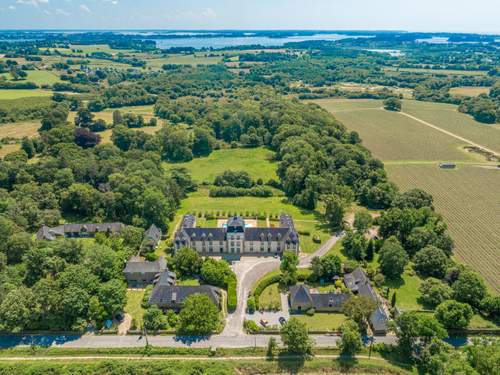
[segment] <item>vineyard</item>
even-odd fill
[[[330,111],[347,127],[359,133],[365,146],[384,162],[390,177],[403,191],[417,186],[433,194],[437,211],[443,214],[455,243],[455,256],[482,274],[490,286],[498,292],[500,289],[500,202],[498,194],[500,183],[500,171],[495,164],[488,163],[479,155],[466,152],[463,148],[465,144],[455,138],[402,115],[381,110],[382,101],[370,100],[338,100],[329,99],[314,101]],[[488,126],[477,123],[470,117],[456,111],[456,106],[412,101],[403,101],[403,111],[422,120],[429,122],[445,130],[498,151],[500,147],[500,128],[496,126]],[[440,161],[457,161],[457,170],[444,170],[437,167]]]

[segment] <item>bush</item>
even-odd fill
[[[254,313],[256,308],[255,298],[252,296],[250,296],[247,301],[247,311],[250,313]]]
[[[297,231],[299,235],[308,236],[312,235],[311,234],[310,231],[299,230]]]
[[[216,186],[212,186],[209,191],[209,197],[235,197],[242,196],[265,197],[269,197],[273,196],[273,191],[267,187],[259,186],[255,186],[251,188],[239,188],[228,186],[222,186],[220,187]]]
[[[243,326],[246,332],[249,333],[256,333],[260,330],[258,325],[252,320],[244,320],[244,322]]]
[[[227,294],[228,298],[227,299],[227,305],[228,311],[233,311],[236,309],[237,305],[237,284],[235,279],[229,279],[227,285]]]
[[[312,238],[313,242],[316,243],[321,243],[321,239],[319,235],[318,234],[314,234]]]
[[[149,305],[148,301],[153,289],[153,285],[148,285],[145,289],[144,295],[141,303],[141,307],[145,309],[146,309],[150,306]]]
[[[306,311],[306,315],[311,316],[313,316],[315,313],[315,309],[313,308],[311,308]]]

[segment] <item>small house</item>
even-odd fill
[[[127,283],[130,288],[143,288],[153,283],[157,280],[165,273],[173,278],[173,284],[175,284],[175,273],[169,272],[167,268],[166,258],[162,257],[154,261],[147,261],[137,257],[132,257],[126,264],[124,271],[124,273]]]
[[[350,295],[346,293],[335,293],[331,292],[327,293],[322,293],[312,292],[308,287],[303,284],[291,286],[290,290],[289,301],[291,310],[298,312],[304,312],[312,308],[319,312],[340,312],[343,302],[350,298]]]
[[[142,248],[151,251],[155,249],[158,245],[161,240],[162,236],[162,231],[155,225],[153,224],[146,230],[142,244]]]

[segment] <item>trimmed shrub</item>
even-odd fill
[[[259,326],[252,320],[244,320],[244,322],[243,326],[246,332],[249,333],[257,333],[259,330]]]
[[[227,305],[228,311],[233,311],[236,309],[237,305],[237,284],[235,279],[229,279],[227,285]]]

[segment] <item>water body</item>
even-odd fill
[[[188,47],[197,49],[208,48],[216,49],[246,45],[258,45],[266,47],[280,47],[287,43],[292,42],[315,41],[336,41],[348,38],[369,38],[373,36],[367,36],[335,34],[318,34],[307,36],[293,36],[281,38],[272,38],[265,36],[227,37],[204,37],[160,39],[155,40],[157,47],[161,49],[166,49],[174,47]]]

